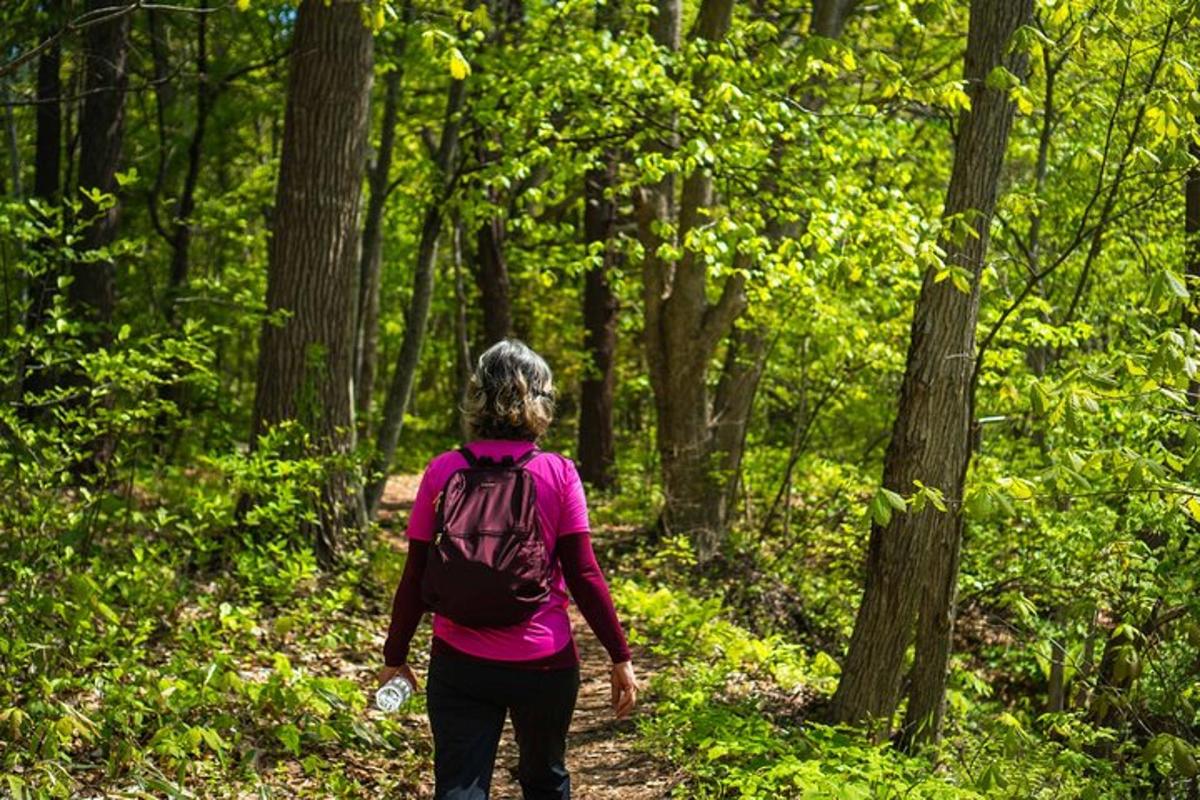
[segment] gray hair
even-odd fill
[[[479,358],[467,391],[463,409],[468,430],[473,438],[536,440],[547,430],[554,417],[554,390],[551,370],[542,357],[519,340],[504,339],[488,348]]]

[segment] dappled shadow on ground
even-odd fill
[[[581,657],[581,686],[568,744],[568,767],[571,771],[574,800],[656,800],[667,797],[676,780],[667,764],[639,747],[635,721],[631,719],[618,721],[613,718],[610,705],[609,661],[607,655],[579,615],[576,608],[571,607],[573,626]],[[492,794],[493,800],[520,800],[521,794],[515,776],[517,753],[511,727],[506,723]],[[639,671],[639,681],[644,689],[650,677],[650,663],[635,651],[634,662]],[[648,713],[645,705],[635,713]]]

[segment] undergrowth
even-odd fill
[[[386,599],[402,565],[401,555],[384,545],[347,551],[337,572],[319,573],[309,544],[281,536],[260,540],[232,535],[220,513],[206,519],[204,497],[223,510],[231,506],[224,477],[191,475],[168,477],[155,494],[184,493],[196,502],[171,509],[151,499],[133,503],[125,525],[109,525],[83,549],[69,527],[4,538],[0,613],[0,795],[19,799],[48,797],[276,797],[411,796],[418,771],[428,758],[418,699],[403,717],[388,717],[368,708]],[[196,555],[212,551],[213,537],[220,537],[223,557],[206,560]]]
[[[735,623],[720,600],[695,597],[693,588],[667,570],[655,581],[634,577],[613,581],[619,609],[632,620],[631,637],[663,665],[651,682],[652,711],[641,718],[644,747],[666,757],[688,777],[674,792],[680,798],[1041,798],[1120,798],[1145,796],[1156,773],[1157,753],[1131,759],[1121,775],[1112,761],[1088,756],[1086,750],[1104,740],[1104,735],[1070,714],[1026,718],[989,700],[987,687],[960,670],[954,677],[952,728],[939,748],[905,756],[888,743],[871,745],[859,731],[821,722],[840,673],[833,657],[778,635],[757,636]]]

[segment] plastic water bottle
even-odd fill
[[[375,696],[376,707],[386,713],[392,713],[398,710],[413,694],[413,686],[402,675],[397,674],[377,690]]]

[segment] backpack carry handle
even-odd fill
[[[510,455],[506,455],[498,462],[493,458],[484,456],[477,456],[464,444],[457,450],[467,462],[470,468],[476,468],[480,466],[491,466],[498,463],[503,467],[523,467],[542,452],[535,446],[529,450],[516,460]]]

